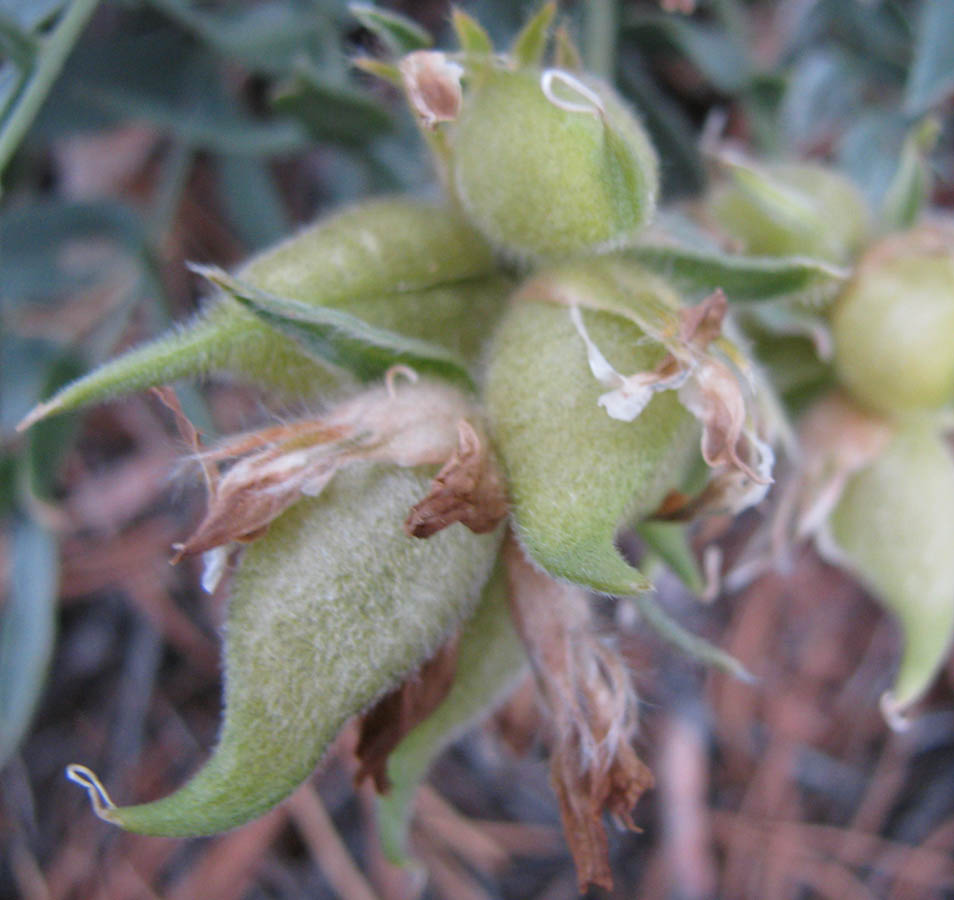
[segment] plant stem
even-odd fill
[[[584,58],[587,69],[612,83],[615,74],[617,29],[618,21],[616,0],[587,0],[584,10]]]
[[[42,42],[37,65],[30,73],[10,114],[0,126],[0,174],[4,169],[27,132],[81,32],[98,4],[98,0],[74,0],[50,34]]]

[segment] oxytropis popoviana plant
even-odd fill
[[[736,338],[729,307],[785,296],[834,293],[846,274],[826,259],[737,257],[679,243],[652,224],[656,205],[658,161],[643,128],[609,85],[579,70],[578,54],[563,31],[550,49],[554,2],[534,14],[506,54],[498,54],[480,25],[459,10],[452,15],[460,47],[451,53],[407,45],[420,33],[379,12],[369,20],[405,55],[358,63],[400,87],[433,155],[446,197],[439,205],[408,198],[375,199],[327,217],[231,273],[203,267],[212,296],[195,320],[83,377],[42,404],[25,422],[187,377],[226,373],[267,388],[281,401],[273,425],[205,447],[166,387],[159,392],[175,412],[208,491],[208,512],[175,555],[205,554],[205,587],[229,578],[223,722],[217,745],[205,766],[179,792],[145,805],[115,806],[90,770],[73,765],[69,776],[88,787],[100,817],[133,831],[178,836],[206,834],[240,825],[275,805],[309,775],[348,718],[361,715],[360,769],[387,793],[381,804],[383,837],[392,856],[403,855],[411,796],[436,751],[467,722],[501,698],[529,660],[552,723],[552,778],[582,885],[611,885],[603,812],[632,825],[631,808],[653,778],[635,754],[636,702],[625,665],[613,645],[595,632],[586,591],[633,598],[646,622],[685,649],[739,673],[738,664],[671,622],[651,598],[652,583],[623,557],[614,542],[620,527],[636,527],[661,556],[679,556],[686,521],[710,511],[735,513],[762,500],[772,481],[773,399]]]

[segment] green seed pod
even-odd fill
[[[488,68],[476,74],[451,136],[454,183],[466,215],[490,241],[511,256],[536,259],[604,251],[622,245],[648,223],[653,215],[658,187],[656,156],[643,129],[609,86],[590,76],[578,76],[558,70]]]
[[[473,362],[480,351],[487,320],[499,310],[509,282],[495,274],[494,260],[486,242],[453,212],[405,199],[392,198],[370,201],[323,219],[251,260],[240,269],[237,276],[263,291],[307,304],[344,310],[372,325],[443,345]],[[182,328],[131,351],[72,384],[37,409],[37,417],[112,398],[185,377],[224,371],[295,397],[311,395],[341,383],[345,373],[332,370],[304,354],[294,342],[272,330],[232,299],[220,296],[209,308]]]
[[[415,793],[437,755],[479,717],[488,715],[512,687],[526,666],[526,653],[513,625],[503,570],[499,567],[485,588],[483,599],[473,616],[462,628],[458,648],[457,669],[450,692],[433,713],[410,732],[388,758],[387,773],[392,786],[390,792],[378,799],[378,818],[383,848],[393,862],[403,862],[406,856],[407,831]]]
[[[477,535],[457,524],[424,541],[406,536],[401,526],[408,509],[428,492],[432,470],[363,464],[339,473],[319,497],[300,501],[271,524],[268,533],[246,550],[232,590],[226,632],[224,721],[218,745],[207,764],[179,791],[154,803],[115,808],[100,789],[94,797],[100,816],[129,830],[153,835],[184,836],[208,834],[234,827],[260,815],[293,791],[311,772],[345,721],[398,683],[425,660],[474,607],[497,554],[499,534]],[[73,779],[95,787],[93,778],[74,770]]]
[[[870,215],[862,194],[849,180],[832,169],[810,163],[783,163],[756,167],[730,158],[728,163],[733,180],[713,191],[707,203],[708,212],[718,225],[742,246],[744,252],[755,255],[780,256],[796,255],[814,257],[837,263],[845,263],[862,248],[869,234]]]
[[[699,434],[695,423],[672,390],[656,394],[634,421],[618,421],[598,404],[604,390],[591,371],[584,342],[565,305],[528,299],[524,290],[502,321],[493,342],[486,388],[486,402],[496,444],[508,478],[515,530],[529,556],[552,575],[602,592],[628,595],[651,587],[644,576],[624,562],[613,544],[617,529],[654,511],[666,493],[677,485],[689,462],[698,454]],[[648,339],[638,327],[620,315],[583,310],[586,331],[613,366],[627,372],[650,370],[666,355],[663,346]],[[618,289],[593,266],[571,269],[575,289],[583,287],[596,297],[610,295]],[[559,285],[558,275],[549,280]]]
[[[949,448],[930,421],[920,420],[905,424],[875,461],[850,479],[829,521],[831,536],[837,549],[835,561],[847,564],[897,618],[904,634],[904,650],[893,690],[882,701],[888,719],[898,721],[905,710],[925,692],[948,654],[954,625],[954,464]]]
[[[832,319],[837,374],[857,399],[877,410],[891,414],[939,407],[954,399],[954,232],[926,228],[886,240],[871,250],[836,303]]]

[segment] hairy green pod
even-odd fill
[[[606,593],[628,595],[650,588],[649,580],[623,560],[613,543],[617,529],[654,511],[668,491],[675,487],[699,448],[697,425],[672,391],[657,394],[634,422],[613,420],[597,402],[604,389],[590,371],[585,346],[565,306],[518,297],[499,326],[493,343],[486,387],[486,402],[496,445],[508,477],[513,520],[518,537],[531,558],[552,575]],[[603,312],[582,311],[587,330],[613,366],[624,372],[648,371],[661,360],[665,350],[626,318]],[[592,291],[607,290],[606,285],[593,274]]]
[[[205,835],[237,826],[261,814],[286,796],[309,775],[345,721],[398,683],[435,651],[450,630],[474,609],[496,556],[499,534],[477,535],[456,524],[424,541],[406,536],[401,526],[409,508],[429,491],[431,470],[360,465],[339,473],[320,497],[300,501],[271,525],[267,534],[247,548],[233,586],[226,629],[224,722],[216,750],[202,769],[178,792],[150,804],[100,809],[102,817],[133,832],[170,836]]]
[[[925,692],[949,653],[954,619],[954,458],[931,421],[921,420],[907,423],[875,461],[851,478],[830,520],[831,535],[838,550],[836,561],[845,562],[898,620],[904,634],[904,651],[894,687],[884,704],[888,714],[899,715]]]
[[[499,565],[486,587],[479,608],[461,629],[456,673],[450,692],[433,713],[410,732],[390,755],[387,765],[387,773],[392,786],[390,792],[379,798],[378,817],[382,847],[393,862],[403,862],[406,857],[407,833],[415,792],[440,752],[482,716],[488,715],[512,686],[526,666],[526,653],[513,625],[504,573]]]
[[[836,263],[845,263],[864,246],[870,231],[870,214],[861,192],[848,179],[832,169],[809,163],[780,163],[756,167],[737,162],[730,165],[732,181],[716,189],[708,200],[709,213],[721,228],[742,245],[744,252],[755,255],[778,256],[798,255],[818,258]]]
[[[491,242],[512,256],[537,259],[600,251],[620,246],[648,223],[654,211],[658,184],[656,156],[645,132],[609,86],[590,76],[577,76],[555,70],[489,68],[476,76],[452,133],[454,183],[467,217]]]
[[[939,234],[937,244],[924,247],[924,238],[932,232],[922,231],[895,238],[873,248],[837,302],[832,317],[836,371],[843,384],[863,403],[886,414],[935,408],[950,402],[954,395],[954,241]]]
[[[373,325],[396,330],[403,335],[437,342],[473,361],[479,353],[488,318],[497,314],[509,283],[495,273],[494,259],[487,243],[452,211],[405,199],[389,198],[370,201],[321,220],[246,263],[237,274],[255,287],[292,300],[344,310]],[[125,354],[62,390],[37,410],[41,414],[62,411],[187,377],[224,372],[276,389],[293,397],[308,396],[341,383],[343,375],[304,355],[294,342],[272,330],[231,299],[221,296],[187,325]]]

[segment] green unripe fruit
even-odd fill
[[[226,630],[224,719],[217,747],[203,768],[176,793],[151,803],[101,810],[102,817],[131,831],[166,836],[188,836],[214,833],[251,821],[291,793],[311,772],[347,719],[390,690],[428,658],[476,606],[497,553],[499,534],[476,535],[457,523],[424,541],[407,536],[401,524],[410,506],[426,494],[434,470],[365,464],[339,474],[318,498],[302,500],[273,522],[267,534],[247,548],[235,577]]]
[[[632,423],[611,418],[598,402],[605,389],[592,374],[583,341],[565,306],[518,297],[496,332],[486,386],[486,403],[499,454],[507,473],[513,519],[518,536],[531,558],[550,574],[607,593],[626,595],[648,588],[643,576],[624,562],[613,545],[617,529],[654,511],[668,491],[678,484],[689,461],[698,453],[699,437],[696,424],[672,390],[658,394]],[[650,370],[666,352],[628,320],[610,313],[582,311],[588,333],[613,365],[626,372]],[[593,267],[574,273],[576,285],[586,283],[593,292],[613,290]]]
[[[740,165],[733,169],[733,181],[715,190],[708,202],[709,212],[721,228],[740,243],[744,252],[755,255],[781,256],[796,255],[814,257],[837,263],[846,262],[864,246],[869,230],[869,213],[862,194],[848,179],[834,171],[816,164],[775,164],[757,168]]]
[[[591,77],[574,76],[558,71],[492,69],[479,73],[466,97],[452,136],[454,179],[460,199],[469,219],[492,243],[514,257],[551,258],[610,249],[624,243],[649,222],[654,210],[658,184],[656,156],[644,131],[609,86]]]
[[[899,714],[927,689],[947,655],[954,623],[954,463],[949,448],[930,422],[920,421],[907,424],[873,463],[851,478],[830,520],[831,534],[844,559],[881,602],[897,617],[904,633],[904,652],[893,692],[885,704],[889,712]]]
[[[885,413],[937,408],[954,398],[954,240],[930,230],[890,239],[872,250],[836,304],[832,320],[835,343],[835,363],[838,376],[860,402]],[[939,240],[928,242],[930,234]]]

